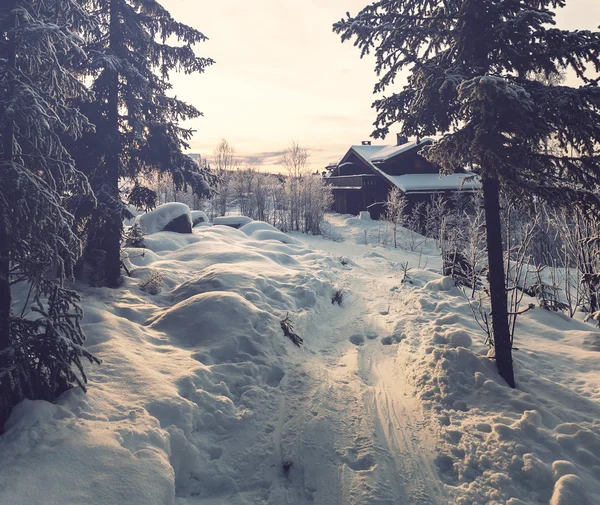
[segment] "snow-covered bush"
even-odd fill
[[[388,197],[385,206],[386,210],[384,218],[389,224],[392,230],[394,248],[398,247],[397,235],[400,228],[404,225],[406,217],[405,214],[405,210],[407,202],[400,191],[397,187],[393,187],[391,191],[388,193]]]
[[[324,220],[325,213],[330,209],[332,202],[332,195],[331,188],[325,182],[321,176],[315,175],[308,175],[302,179],[300,186],[300,202],[301,224],[300,229],[303,233],[317,235],[321,233],[321,227]]]
[[[402,235],[400,244],[402,248],[414,252],[420,249],[423,244],[425,243],[426,239],[421,233],[423,231],[422,226],[423,220],[424,202],[419,202],[413,206],[410,212],[405,216],[403,224],[405,231]]]

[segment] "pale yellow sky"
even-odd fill
[[[202,110],[205,116],[189,123],[197,132],[192,142],[192,151],[210,159],[215,146],[221,138],[226,138],[234,147],[238,156],[257,161],[267,170],[276,170],[282,152],[294,139],[310,150],[310,164],[315,170],[342,156],[350,145],[369,139],[375,114],[371,107],[373,86],[376,81],[372,61],[359,59],[359,51],[349,42],[342,44],[330,27],[348,11],[353,14],[370,2],[365,0],[164,0],[164,4],[177,19],[201,30],[211,40],[197,46],[197,54],[215,59],[216,63],[203,74],[190,76],[174,74],[172,78],[175,95]],[[567,0],[567,6],[559,15],[560,26],[571,29],[597,29],[600,22],[600,0]]]

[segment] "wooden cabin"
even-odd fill
[[[406,138],[398,135],[396,145],[373,145],[369,142],[364,142],[360,145],[353,145],[340,161],[327,167],[329,173],[326,179],[332,187],[334,196],[333,210],[338,213],[356,215],[368,209],[373,219],[378,219],[385,211],[385,205],[390,189],[395,186],[400,189],[407,201],[407,213],[419,202],[428,202],[434,194],[449,194],[459,191],[472,192],[480,189],[480,183],[474,179],[465,180],[470,175],[463,172],[445,176],[440,175],[439,167],[429,162],[418,153],[423,147],[432,143],[434,139],[426,138],[417,141],[409,142]]]

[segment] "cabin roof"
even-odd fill
[[[392,176],[381,172],[382,175],[398,188],[405,193],[458,190],[475,190],[481,187],[479,179],[475,176],[471,174],[452,174],[448,175],[436,174],[408,174],[397,176]]]

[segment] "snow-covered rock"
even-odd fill
[[[239,228],[253,221],[251,218],[244,216],[220,216],[222,217],[217,217],[213,219],[213,225],[220,225],[229,226],[235,228]]]
[[[190,210],[186,204],[176,202],[172,202],[161,205],[154,210],[142,215],[136,217],[136,222],[146,234],[152,234],[164,231],[171,231],[181,233],[191,233],[192,227],[192,218]]]
[[[202,224],[209,223],[209,219],[207,215],[204,211],[194,210],[195,211],[191,211],[191,215],[193,227],[195,227],[200,224]]]

